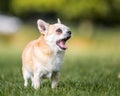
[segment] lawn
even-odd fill
[[[112,35],[107,33],[105,34],[102,33],[97,36],[92,39],[79,39],[78,41],[78,36],[74,37],[69,42],[69,49],[68,49],[65,57],[65,61],[63,66],[59,84],[58,88],[54,89],[51,89],[50,85],[50,81],[51,80],[47,79],[44,80],[42,85],[39,90],[34,90],[30,85],[26,88],[24,88],[23,83],[23,81],[21,69],[21,54],[23,47],[19,48],[21,49],[11,47],[3,48],[1,48],[0,53],[0,96],[120,96],[120,80],[118,79],[118,75],[120,71],[120,61],[119,57],[120,57],[119,44],[117,40],[119,40],[118,35]],[[112,41],[111,39],[112,36]]]

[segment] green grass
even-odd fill
[[[23,80],[21,70],[21,56],[19,52],[18,54],[10,53],[12,54],[0,55],[0,96],[120,96],[120,91],[119,93],[120,87],[120,81],[117,77],[117,76],[120,71],[120,63],[119,54],[111,55],[102,57],[96,54],[97,55],[91,55],[77,56],[74,58],[71,56],[66,56],[66,57],[62,70],[61,76],[61,80],[57,89],[51,89],[50,84],[50,80],[46,79],[43,83],[40,89],[36,91],[30,86],[28,88],[24,88],[23,84]]]
[[[23,47],[29,41],[35,38],[40,34],[36,32],[34,32],[31,28],[31,31],[25,30],[20,33],[16,34],[14,38],[10,37],[11,39],[10,43],[9,43],[5,41],[4,42],[0,41],[1,46],[0,47],[0,96],[120,96],[120,80],[118,79],[118,75],[120,71],[120,50],[119,52],[120,46],[119,42],[120,38],[120,33],[115,30],[113,30],[109,34],[109,29],[107,33],[104,29],[102,30],[97,30],[99,29],[95,30],[101,32],[96,32],[93,37],[87,38],[89,45],[87,48],[81,46],[83,46],[79,40],[77,42],[73,40],[69,41],[69,43],[73,42],[72,44],[76,43],[76,45],[70,45],[65,57],[65,61],[62,70],[59,85],[56,89],[51,89],[51,83],[49,79],[44,80],[42,85],[39,90],[37,90],[33,89],[30,85],[26,88],[24,88],[24,84],[22,74],[21,68],[22,64],[21,59],[21,55]],[[78,34],[76,38],[81,40],[79,36]],[[37,35],[31,35],[35,33]],[[115,31],[117,33],[112,33]],[[77,46],[78,43],[79,45]]]

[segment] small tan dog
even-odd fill
[[[32,83],[32,86],[36,89],[38,89],[40,86],[41,82],[43,78],[47,77],[51,78],[52,82],[52,83],[51,87],[54,88],[58,85],[59,79],[59,77],[63,61],[65,51],[67,48],[67,46],[65,44],[67,40],[71,37],[71,33],[70,29],[66,26],[62,24],[61,23],[59,19],[58,18],[58,23],[54,24],[50,24],[40,19],[37,22],[38,28],[41,33],[41,34],[40,38],[29,43],[24,50],[22,56],[22,62],[23,64],[22,69],[24,81],[24,84],[25,88],[28,84],[28,80],[31,79]]]

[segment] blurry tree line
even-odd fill
[[[58,17],[61,16],[60,18],[65,19],[70,21],[74,21],[78,22],[79,20],[83,20],[85,19],[97,22],[104,22],[110,23],[110,21],[113,25],[115,23],[120,23],[120,0],[0,0],[0,11],[9,14],[13,14],[22,18],[26,18],[31,17],[31,18],[36,15],[42,16],[48,18]]]

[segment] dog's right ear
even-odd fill
[[[40,19],[37,20],[37,25],[40,32],[45,35],[48,30],[49,24],[44,21]]]

